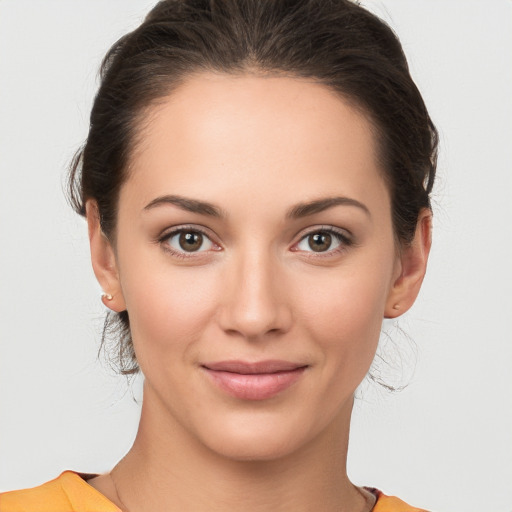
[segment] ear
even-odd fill
[[[98,207],[95,200],[88,200],[86,203],[86,216],[87,220],[91,254],[91,259],[94,273],[100,285],[105,292],[102,298],[103,303],[110,309],[117,312],[125,311],[126,307],[120,283],[117,263],[114,250],[110,242],[103,232],[101,228]]]
[[[431,246],[432,236],[432,211],[426,208],[421,210],[419,215],[414,238],[411,244],[402,248],[399,258],[395,280],[387,298],[385,310],[385,318],[394,318],[399,316],[408,310],[413,304],[418,294],[426,271],[428,258]]]

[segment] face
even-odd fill
[[[189,437],[216,452],[237,459],[263,459],[286,455],[349,424],[353,393],[367,372],[376,351],[382,320],[390,306],[404,267],[395,248],[388,191],[377,164],[375,144],[369,121],[323,85],[292,78],[203,74],[193,77],[149,113],[141,135],[141,142],[131,160],[130,175],[120,192],[115,258],[100,280],[105,287],[118,287],[110,308],[128,310],[137,359],[145,376],[145,403],[154,423],[181,429]]]

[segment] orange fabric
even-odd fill
[[[122,512],[119,508],[86,482],[76,473],[69,471],[65,471],[58,477],[40,486],[29,489],[18,490],[0,494],[0,512]]]
[[[423,509],[420,509],[410,506],[401,500],[395,497],[385,495],[379,491],[374,491],[377,495],[377,502],[371,512],[428,512]]]
[[[29,489],[0,493],[0,512],[122,512],[119,508],[80,477],[77,473],[70,471],[65,471],[58,477],[40,486]],[[386,496],[379,491],[373,490],[377,497],[377,501],[372,512],[426,512],[419,509],[412,507],[395,497]]]

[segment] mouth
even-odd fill
[[[245,400],[263,400],[271,398],[284,391],[297,382],[302,376],[308,365],[278,360],[270,360],[256,362],[234,361],[223,361],[203,364],[202,368],[216,386],[228,394],[237,398]]]

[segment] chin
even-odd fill
[[[296,451],[301,443],[292,443],[288,440],[281,439],[274,436],[260,436],[249,437],[245,436],[235,439],[232,437],[228,439],[218,439],[211,443],[211,449],[221,456],[231,460],[243,462],[269,462],[284,458],[290,455]]]
[[[237,461],[270,461],[284,458],[299,450],[305,445],[309,443],[314,435],[310,429],[305,428],[304,421],[292,421],[291,415],[286,418],[276,417],[269,414],[249,415],[236,418],[230,418],[230,421],[223,421],[217,424],[212,420],[208,425],[208,430],[199,434],[203,443],[212,451],[226,458]]]

